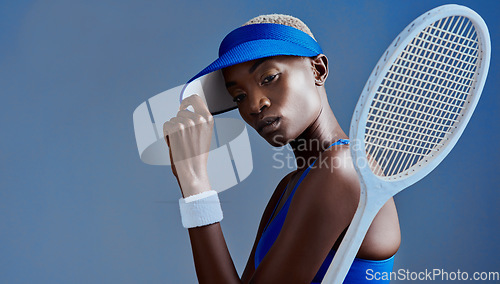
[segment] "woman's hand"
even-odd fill
[[[164,137],[169,147],[170,157],[173,172],[177,179],[184,197],[186,197],[206,191],[211,190],[208,178],[207,167],[208,153],[210,149],[210,145],[214,122],[213,117],[201,97],[197,95],[192,95],[182,100],[177,116],[164,123]],[[194,113],[186,109],[190,105],[194,108]]]

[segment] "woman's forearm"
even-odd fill
[[[215,204],[213,198],[209,200],[211,187],[209,181],[207,167],[208,156],[214,123],[213,117],[203,99],[197,95],[192,95],[182,100],[177,116],[164,123],[163,133],[169,148],[169,154],[173,172],[177,179],[184,199],[180,201],[181,211],[184,226],[188,228],[193,254],[196,271],[199,283],[241,283],[240,279],[237,273],[225,242],[219,222],[222,217],[219,204]],[[187,110],[191,105],[195,112]]]
[[[219,222],[205,226],[199,227],[189,229],[189,233],[193,254],[196,271],[199,283],[241,283],[228,249]]]
[[[219,221],[212,224],[188,229],[198,281],[200,283],[241,283],[225,241]],[[183,195],[190,195],[204,190],[211,189],[207,176],[206,180],[191,179],[190,182],[184,185],[190,188],[182,188]]]

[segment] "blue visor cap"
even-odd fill
[[[219,51],[219,58],[188,81],[181,94],[181,100],[190,95],[196,93],[204,98],[210,111],[213,115],[228,111],[237,107],[228,93],[220,70],[233,65],[249,61],[266,57],[283,55],[313,57],[324,52],[314,39],[306,33],[293,27],[277,24],[263,23],[265,24],[254,24],[240,27],[234,30],[225,37],[220,46]]]

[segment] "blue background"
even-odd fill
[[[187,231],[182,228],[177,203],[180,193],[169,167],[150,166],[140,162],[135,142],[131,113],[139,104],[161,91],[180,85],[216,58],[219,41],[229,32],[258,14],[277,13],[290,14],[300,18],[310,27],[330,60],[331,68],[327,86],[330,102],[343,128],[347,131],[356,101],[372,69],[388,45],[407,24],[424,12],[449,1],[228,1],[0,1],[0,8],[0,194],[0,283],[192,283],[196,281]],[[454,1],[470,7],[482,15],[490,29],[493,48],[489,76],[476,111],[463,135],[450,155],[429,176],[396,196],[402,231],[402,244],[394,267],[417,272],[436,268],[451,272],[500,271],[499,172],[499,88],[500,5],[498,1]],[[221,194],[225,218],[222,223],[228,245],[238,271],[242,272],[253,243],[261,213],[277,182],[293,168],[274,170],[273,149],[253,131],[249,130],[255,169],[250,176],[236,187]],[[234,110],[225,116],[240,117]]]

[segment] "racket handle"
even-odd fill
[[[359,249],[370,226],[374,218],[384,203],[377,202],[373,203],[367,202],[367,199],[362,189],[358,208],[344,237],[339,248],[335,254],[334,258],[327,271],[321,283],[324,284],[338,284],[343,282]]]

